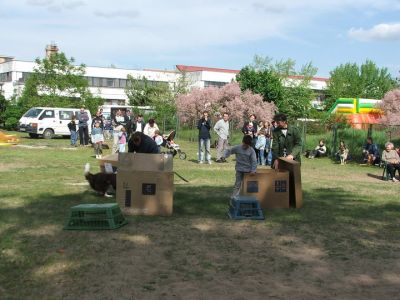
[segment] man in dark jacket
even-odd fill
[[[285,114],[278,114],[274,116],[274,121],[276,122],[277,126],[273,132],[272,153],[273,165],[275,169],[279,168],[277,157],[286,157],[287,159],[294,160],[301,163],[302,140],[300,132],[297,127],[288,125],[287,118]]]
[[[197,127],[199,130],[199,148],[198,161],[200,164],[204,163],[206,158],[207,164],[211,164],[210,142],[211,137],[210,132],[211,125],[208,116],[208,112],[204,110],[202,118],[198,121]],[[206,157],[204,157],[204,152],[206,153]]]
[[[87,146],[89,141],[88,123],[89,119],[88,113],[86,112],[84,107],[82,107],[78,115],[78,125],[79,131],[80,145],[83,146],[83,145]]]
[[[93,118],[91,126],[93,127],[91,128],[95,127],[95,123],[99,123],[100,124],[100,128],[103,129],[104,129],[104,124],[103,119],[101,115],[101,112],[99,111],[97,111],[96,114],[97,115]]]
[[[141,132],[135,132],[131,137],[129,140],[128,145],[128,152],[145,153],[159,153],[159,149],[155,141],[150,137]]]
[[[366,143],[363,147],[363,154],[364,158],[363,162],[366,163],[373,165],[375,164],[379,164],[380,160],[380,155],[379,150],[376,144],[373,143],[372,137],[368,137],[366,141]]]
[[[143,119],[143,115],[139,114],[135,122],[133,122],[132,127],[132,132],[143,132],[145,125],[145,123]]]

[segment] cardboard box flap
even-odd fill
[[[173,156],[169,154],[157,154],[135,153],[120,153],[118,162],[119,170],[130,171],[138,171],[161,172],[173,172]]]

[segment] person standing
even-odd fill
[[[132,133],[132,129],[133,123],[134,121],[133,116],[130,110],[127,110],[126,115],[127,121],[126,128],[126,132],[128,139]]]
[[[119,134],[123,126],[124,127],[125,127],[127,123],[127,119],[126,116],[123,115],[121,110],[119,109],[118,109],[112,121],[113,127],[113,142],[112,153],[116,153],[118,151],[119,147]]]
[[[214,129],[218,136],[217,153],[216,163],[226,162],[226,160],[224,156],[224,151],[228,149],[229,127],[229,115],[226,111],[223,115],[222,119],[221,119],[215,124]]]
[[[119,146],[118,152],[120,153],[124,153],[125,151],[126,146],[127,142],[127,136],[125,127],[122,127],[119,134],[119,143],[118,148]]]
[[[132,127],[132,132],[142,132],[144,131],[145,123],[143,119],[143,115],[141,114],[139,114],[135,122],[133,122]]]
[[[97,115],[93,118],[91,126],[92,126],[93,129],[95,127],[95,123],[100,123],[100,125],[99,125],[102,130],[104,130],[104,125],[103,118],[100,111],[97,111],[96,114]]]
[[[94,145],[94,150],[96,157],[96,158],[101,159],[102,157],[102,145],[104,141],[103,130],[100,126],[100,122],[96,122],[93,127],[91,132],[92,136],[92,142]]]
[[[76,121],[76,117],[77,116],[73,115],[69,124],[68,122],[68,127],[70,131],[70,138],[71,146],[76,147],[77,135],[77,131],[76,124],[75,119]]]
[[[78,117],[79,136],[80,140],[80,145],[83,146],[88,146],[89,140],[88,124],[89,118],[88,113],[86,112],[84,107],[81,107]]]
[[[154,137],[156,129],[157,130],[159,130],[159,128],[157,124],[156,124],[154,119],[149,119],[148,123],[145,126],[143,132],[145,134],[152,138]]]
[[[198,162],[201,164],[205,162],[205,159],[209,165],[211,162],[210,141],[211,137],[210,133],[211,125],[210,120],[209,120],[207,111],[204,111],[202,117],[198,122],[197,127],[199,131],[199,145]]]
[[[274,116],[274,120],[277,126],[273,132],[272,153],[272,157],[274,169],[279,169],[279,164],[278,157],[285,157],[290,160],[294,160],[301,163],[302,141],[300,132],[298,128],[294,126],[288,125],[287,116],[284,114],[277,114]]]
[[[236,162],[235,166],[236,176],[233,193],[232,194],[232,198],[239,195],[245,173],[252,173],[252,174],[256,173],[257,164],[257,160],[255,152],[251,145],[252,145],[252,138],[248,135],[244,135],[241,145],[237,145],[231,148],[224,151],[224,156],[227,157],[232,154],[236,154]]]

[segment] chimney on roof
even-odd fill
[[[46,46],[46,57],[48,58],[53,54],[58,53],[59,49],[57,45],[56,46],[55,42],[51,42],[51,44]]]

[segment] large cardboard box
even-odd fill
[[[303,198],[301,178],[301,165],[299,162],[281,157],[282,158],[278,158],[279,162],[279,169],[283,169],[289,171],[289,176],[290,196],[290,206],[296,208],[301,208],[303,205]]]
[[[173,156],[170,154],[157,154],[135,153],[119,153],[119,159],[118,164],[121,170],[149,171],[152,172],[173,172]]]
[[[105,164],[107,163],[111,165],[114,170],[114,172],[117,170],[118,166],[118,162],[119,158],[118,157],[118,153],[115,153],[105,156],[101,159],[99,159],[100,171],[104,173],[105,171]]]
[[[256,174],[245,174],[241,191],[241,194],[246,195],[251,195],[257,198],[262,208],[289,208],[289,172],[285,170],[258,169]]]
[[[167,216],[172,214],[173,210],[173,183],[174,179],[173,166],[173,159],[172,155],[160,154],[122,153],[119,156],[118,166],[116,199],[124,213],[132,215],[158,215]]]
[[[156,215],[167,216],[172,214],[173,210],[173,190],[174,172],[161,172],[133,171],[119,170],[117,174],[117,189],[116,196],[117,202],[125,214],[132,215]]]

